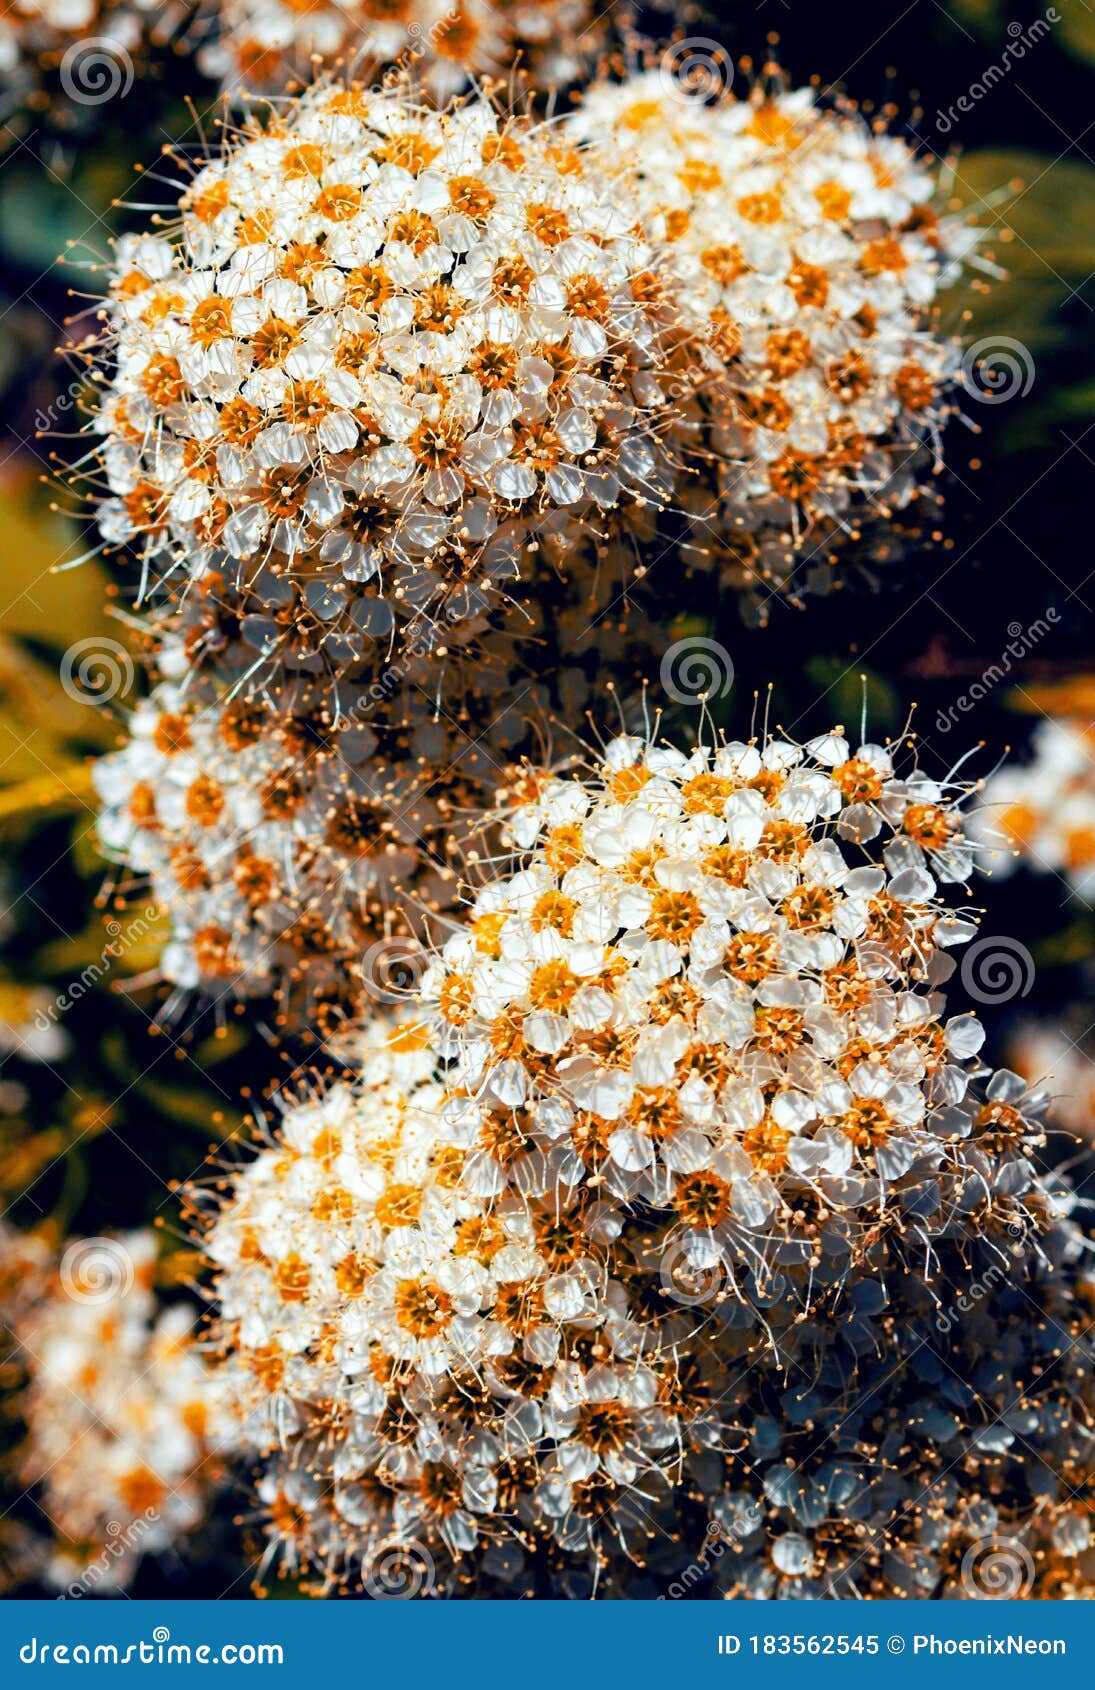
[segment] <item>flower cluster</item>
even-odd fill
[[[329,62],[349,63],[363,80],[380,66],[411,58],[425,87],[440,102],[465,89],[472,78],[517,76],[545,89],[572,81],[600,50],[607,32],[604,18],[589,0],[412,0],[319,0],[305,8],[288,0],[217,0],[205,10],[212,38],[199,49],[198,62],[205,73],[222,81],[227,88],[283,88],[295,77],[307,78],[313,54]]]
[[[574,627],[599,630],[652,546],[750,599],[800,572],[801,538],[858,525],[858,559],[879,561],[898,541],[896,443],[936,430],[949,350],[929,333],[925,311],[961,239],[928,208],[933,182],[902,143],[794,96],[693,106],[653,77],[591,88],[584,108],[561,125],[502,119],[481,96],[432,112],[404,81],[376,90],[326,81],[229,141],[182,194],[178,227],[120,241],[103,331],[88,349],[106,388],[95,418],[107,491],[96,510],[103,539],[135,548],[159,619],[161,685],[137,718],[132,744],[100,770],[109,853],[153,883],[175,928],[163,973],[179,987],[261,996],[309,981],[301,1001],[362,1000],[362,955],[451,903],[466,830],[506,763],[550,738],[535,712],[583,702],[540,680],[572,671]],[[777,492],[781,464],[824,464],[825,491]],[[655,511],[672,498],[687,517],[684,536],[665,543]],[[855,512],[886,483],[888,504],[872,538]],[[710,521],[716,464],[722,515]]]
[[[440,105],[481,79],[547,92],[574,81],[605,49],[609,36],[609,18],[588,0],[364,0],[200,0],[196,6],[188,0],[12,0],[0,17],[0,79],[9,98],[38,110],[50,104],[54,119],[71,125],[82,106],[93,108],[131,91],[135,59],[170,42],[177,52],[192,52],[196,68],[234,99],[258,91],[275,93],[310,82],[316,61],[352,70],[363,82],[374,81],[389,67],[412,65],[425,95]]]
[[[397,640],[396,626],[439,607],[448,587],[492,593],[516,574],[558,512],[575,517],[653,495],[663,470],[654,427],[664,411],[652,314],[661,286],[618,181],[602,176],[550,126],[503,121],[483,98],[438,114],[420,107],[409,92],[323,84],[200,169],[183,196],[177,230],[119,241],[104,334],[88,355],[114,364],[96,419],[107,493],[97,509],[103,539],[139,548],[146,572],[170,590],[223,591],[223,560],[244,564],[249,586],[275,617],[297,592],[320,625],[341,614],[381,651]]]
[[[403,971],[415,969],[413,944],[431,917],[452,907],[486,807],[506,769],[550,743],[552,711],[579,715],[588,702],[599,662],[609,661],[622,687],[655,661],[664,638],[655,615],[630,610],[624,557],[613,567],[570,552],[566,568],[517,600],[519,639],[463,619],[479,636],[467,650],[446,651],[431,621],[407,632],[402,653],[383,666],[335,661],[321,624],[313,621],[312,664],[294,662],[295,606],[284,625],[189,601],[160,639],[155,661],[162,680],[131,718],[126,744],[96,765],[100,846],[164,909],[171,932],[160,961],[163,978],[182,993],[278,998],[293,1029],[309,1025],[326,1034],[337,1020],[407,995]]]
[[[165,682],[135,712],[129,744],[97,765],[96,780],[104,805],[98,828],[103,848],[144,881],[168,916],[171,932],[160,961],[164,980],[186,993],[199,988],[214,996],[278,996],[294,1002],[312,1025],[322,1022],[324,1002],[338,1015],[355,1007],[363,989],[384,993],[385,981],[368,973],[372,959],[385,960],[384,942],[408,933],[400,902],[427,912],[453,900],[453,827],[476,798],[489,764],[465,728],[437,715],[428,696],[410,688],[405,710],[384,735],[382,750],[368,722],[336,730],[325,716],[226,700],[214,689],[181,691]]]
[[[941,201],[937,176],[880,119],[769,79],[740,99],[657,72],[596,77],[567,116],[502,115],[498,88],[577,82],[622,22],[582,0],[198,0],[185,42],[229,94],[245,91],[241,124],[190,167],[171,214],[117,240],[96,330],[79,349],[96,391],[90,450],[73,471],[104,545],[128,552],[151,688],[96,769],[101,839],[122,901],[137,886],[165,912],[171,1001],[271,999],[278,1033],[325,1046],[182,1195],[207,1269],[208,1323],[153,1296],[152,1234],[70,1241],[61,1259],[0,1225],[0,1304],[25,1375],[19,1462],[56,1535],[49,1577],[124,1589],[139,1554],[180,1542],[207,1514],[211,1481],[228,1458],[253,1476],[260,1592],[272,1573],[312,1593],[431,1596],[1092,1597],[1095,1268],[1065,1176],[1042,1164],[1048,1098],[1029,1050],[1003,1071],[980,1060],[985,1034],[947,1008],[955,955],[978,932],[967,883],[1000,836],[1092,891],[1087,734],[1070,724],[1044,730],[1032,767],[973,791],[956,773],[931,778],[914,745],[716,733],[708,706],[730,689],[731,654],[692,628],[717,631],[726,588],[761,623],[772,595],[798,598],[883,566],[926,531],[962,368],[958,344],[942,330],[946,285],[973,262],[977,239]],[[0,67],[22,52],[18,28],[131,17],[129,8],[17,0]],[[20,998],[0,1040],[48,1056],[55,1043],[25,1040],[34,998]],[[673,666],[716,666],[726,686],[692,697]],[[614,735],[556,761],[585,713]],[[703,705],[685,742],[664,705]],[[667,554],[678,590],[660,595],[649,576]]]
[[[224,560],[264,574],[262,592],[275,612],[295,587],[323,620],[332,591],[368,638],[387,637],[402,606],[416,612],[471,578],[489,590],[519,570],[547,518],[673,495],[689,519],[692,561],[716,570],[758,616],[768,595],[839,583],[848,558],[872,572],[921,529],[960,362],[956,343],[935,331],[936,295],[971,255],[976,236],[936,208],[937,182],[904,142],[844,111],[821,110],[809,90],[708,103],[686,99],[662,70],[618,84],[596,81],[564,126],[502,120],[482,97],[433,113],[403,84],[375,91],[326,83],[296,99],[263,131],[250,126],[185,191],[176,230],[120,241],[105,331],[93,354],[115,369],[97,419],[108,495],[98,509],[104,539],[137,544],[153,574],[215,587]],[[673,468],[658,439],[673,423]],[[293,15],[310,29],[327,14]]]
[[[681,387],[694,395],[681,420],[682,448],[694,478],[683,494],[696,532],[690,544],[754,594],[754,616],[771,593],[835,585],[845,556],[871,564],[891,553],[938,450],[960,361],[956,342],[937,336],[933,320],[936,297],[971,251],[975,236],[938,212],[936,179],[901,138],[876,130],[852,112],[822,108],[810,90],[707,101],[688,97],[663,68],[620,84],[594,83],[570,125],[603,162],[639,175],[638,204],[647,234],[664,254],[672,276]]]
[[[682,751],[626,737],[613,742],[589,777],[533,779],[533,796],[508,817],[522,866],[480,890],[465,928],[450,939],[422,982],[460,1082],[446,1109],[478,1146],[464,1175],[484,1197],[558,1183],[669,1212],[682,1255],[694,1271],[724,1273],[732,1292],[757,1306],[842,1285],[877,1252],[923,1259],[937,1237],[984,1232],[1015,1241],[1031,1227],[1029,1150],[1040,1134],[1016,1075],[983,1076],[975,1060],[984,1035],[971,1015],[948,1018],[939,988],[954,967],[949,952],[977,930],[939,894],[971,871],[956,794],[915,769],[902,776],[884,746],[852,748],[839,730],[801,747],[780,738]]]
[[[13,111],[19,108],[47,113],[60,126],[72,127],[80,121],[82,107],[89,111],[131,91],[137,60],[148,55],[149,48],[168,40],[186,12],[183,0],[9,0],[0,14],[0,89],[4,96],[6,142],[16,130],[8,123]]]
[[[854,1329],[806,1327],[789,1377],[778,1382],[751,1374],[728,1413],[739,1433],[709,1506],[720,1553],[711,1559],[711,1583],[718,1594],[759,1599],[1040,1599],[1091,1596],[1095,1565],[1090,1509],[1095,1421],[1095,1369],[1090,1327],[1094,1283],[1090,1250],[1075,1225],[1058,1215],[1042,1254],[1023,1266],[982,1263],[981,1300],[960,1296],[967,1274],[949,1283],[945,1255],[936,1285],[905,1281],[899,1306],[874,1323],[877,1344],[857,1348]],[[938,1306],[951,1297],[965,1310],[954,1321]]]
[[[505,821],[521,863],[492,877],[425,974],[413,1008],[359,1036],[351,1078],[292,1097],[242,1169],[191,1197],[215,1273],[214,1342],[245,1447],[260,1457],[267,1565],[376,1593],[393,1576],[457,1594],[500,1592],[531,1577],[556,1593],[595,1573],[623,1593],[643,1570],[671,1577],[690,1509],[720,1530],[736,1509],[735,1558],[719,1568],[735,1590],[771,1594],[772,1566],[829,1594],[836,1577],[779,1511],[799,1504],[772,1406],[798,1391],[793,1437],[832,1435],[816,1484],[836,1486],[825,1509],[802,1478],[803,1521],[839,1536],[830,1518],[854,1494],[845,1547],[862,1517],[907,1550],[906,1491],[885,1478],[899,1456],[894,1433],[880,1434],[877,1473],[846,1476],[853,1448],[865,1448],[888,1375],[918,1351],[919,1321],[935,1320],[942,1345],[958,1346],[943,1305],[988,1264],[990,1285],[1051,1256],[1068,1197],[1036,1171],[1037,1107],[1017,1075],[979,1070],[977,1023],[944,1014],[948,951],[976,930],[940,894],[970,871],[957,793],[836,731],[801,748],[781,739],[681,752],[629,737],[611,742],[593,773],[570,779],[528,772]],[[930,1373],[926,1360],[883,1397],[894,1426],[916,1425]],[[922,1477],[953,1435],[942,1406],[925,1422]],[[972,1448],[992,1448],[976,1380],[967,1390]],[[1089,1406],[1089,1356],[1067,1372],[1068,1391]],[[1055,1459],[1066,1439],[1054,1398],[1043,1431]],[[995,1374],[993,1425],[1013,1399]],[[894,1304],[893,1284],[921,1286]],[[986,1382],[998,1352],[984,1346]]]
[[[1095,1141],[1095,1066],[1092,1062],[1085,1021],[1073,1026],[1022,1020],[1011,1032],[1007,1046],[1007,1058],[1012,1068],[1032,1086],[1036,1086],[1050,1098],[1050,1117],[1054,1125],[1077,1138]]]
[[[55,1535],[48,1577],[53,1584],[110,1590],[125,1589],[142,1554],[156,1553],[179,1541],[203,1519],[216,1471],[215,1442],[226,1429],[209,1376],[193,1345],[193,1310],[181,1305],[157,1314],[152,1287],[157,1245],[150,1231],[109,1239],[70,1241],[60,1262],[46,1266],[32,1254],[32,1287],[4,1303],[28,1385],[18,1408],[27,1430],[20,1457],[20,1482],[37,1490],[39,1504]],[[3,1252],[6,1267],[16,1246],[6,1239]],[[14,1258],[22,1264],[28,1256],[25,1243]]]
[[[1008,765],[987,781],[975,820],[976,834],[983,846],[981,862],[995,877],[1009,874],[1020,863],[1036,872],[1055,873],[1086,903],[1095,902],[1095,742],[1090,728],[1082,721],[1046,717],[1035,730],[1032,759],[1025,765]]]
[[[217,1272],[217,1338],[227,1357],[221,1374],[250,1447],[274,1458],[264,1481],[273,1555],[290,1564],[319,1565],[329,1579],[355,1565],[367,1583],[379,1549],[390,1540],[424,1549],[433,1567],[481,1547],[546,1543],[586,1556],[604,1541],[641,1540],[651,1491],[668,1492],[686,1429],[694,1436],[707,1406],[701,1379],[683,1373],[677,1347],[685,1326],[671,1302],[663,1320],[650,1305],[657,1269],[643,1255],[649,1239],[624,1247],[624,1213],[592,1191],[543,1188],[484,1200],[469,1170],[477,1155],[464,1125],[444,1110],[446,1089],[426,1026],[407,1019],[379,1027],[362,1052],[359,1077],[288,1106],[277,1134],[239,1174],[215,1210],[205,1246]]]

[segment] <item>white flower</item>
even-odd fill
[[[0,17],[0,71],[5,79],[6,107],[9,113],[24,103],[39,112],[65,100],[79,102],[82,94],[93,105],[132,85],[135,59],[154,39],[162,39],[165,21],[162,0],[13,0]],[[61,77],[61,95],[51,85],[54,79],[43,74],[64,62],[66,53],[71,55],[67,78]]]
[[[1083,720],[1046,719],[1039,723],[1033,738],[1033,756],[1027,764],[1008,764],[988,781],[973,820],[980,865],[995,877],[1010,874],[1020,862],[1033,872],[1054,873],[1066,880],[1084,902],[1095,902],[1095,759],[1090,732]]]
[[[376,68],[413,54],[417,73],[433,96],[443,102],[475,78],[506,77],[518,62],[523,76],[548,90],[573,79],[600,51],[606,30],[591,0],[458,0],[407,0],[399,5],[364,4],[359,0],[320,0],[304,9],[288,0],[216,0],[214,32],[200,47],[197,60],[204,73],[222,80],[229,93],[244,87],[284,88],[294,77],[307,77],[315,53],[328,62],[352,58],[359,75],[367,79]],[[205,35],[209,34],[208,6],[201,19]]]
[[[89,1588],[126,1589],[143,1554],[156,1554],[178,1543],[202,1521],[217,1475],[216,1452],[237,1430],[195,1345],[192,1310],[181,1304],[159,1312],[152,1288],[157,1242],[150,1231],[110,1239],[70,1240],[59,1263],[39,1264],[33,1290],[11,1313],[16,1352],[30,1379],[19,1408],[28,1430],[18,1458],[21,1484],[39,1487],[40,1506],[59,1543],[49,1571],[53,1583],[68,1584],[87,1574]],[[13,1234],[1,1241],[6,1274],[19,1243]]]
[[[287,608],[302,600],[290,649],[318,648],[340,668],[381,640],[390,658],[393,628],[411,640],[427,613],[447,631],[494,600],[557,521],[656,496],[663,469],[651,436],[663,414],[653,307],[660,293],[651,246],[636,230],[621,180],[601,173],[551,126],[502,121],[482,98],[440,114],[420,107],[405,87],[372,91],[330,82],[294,99],[265,131],[251,130],[198,172],[181,201],[179,222],[161,237],[127,236],[119,240],[100,354],[111,375],[95,420],[107,490],[97,517],[108,542],[132,542],[156,588],[177,599],[188,583],[250,598],[248,639],[257,648],[284,635]]]
[[[582,710],[596,685],[597,664],[653,661],[664,640],[657,618],[636,601],[633,617],[607,616],[618,594],[619,574],[583,550],[565,554],[566,575],[553,576],[550,592],[524,590],[517,611],[521,638],[479,624],[470,650],[448,635],[442,643],[423,629],[403,658],[374,658],[349,668],[351,619],[307,626],[322,637],[310,651],[297,648],[292,615],[280,625],[252,614],[254,601],[191,596],[159,632],[154,664],[162,680],[131,716],[128,743],[96,764],[100,839],[106,855],[129,868],[129,884],[163,908],[169,928],[159,967],[176,992],[278,997],[288,1024],[308,1026],[329,1037],[374,1004],[400,1002],[412,991],[419,967],[415,945],[425,911],[449,911],[458,898],[460,865],[502,770],[513,769],[543,742],[554,705]],[[589,910],[588,937],[595,941],[609,914]]]
[[[636,200],[647,233],[666,247],[680,322],[678,358],[684,386],[696,389],[679,427],[681,452],[718,465],[718,486],[702,472],[681,490],[702,539],[688,549],[698,567],[719,565],[728,584],[744,590],[749,616],[764,619],[764,598],[774,591],[828,590],[848,561],[870,568],[900,549],[902,524],[916,529],[915,504],[936,458],[958,371],[956,346],[935,334],[930,315],[940,289],[952,280],[971,245],[952,219],[938,217],[935,177],[904,143],[846,111],[822,110],[809,89],[706,101],[680,99],[663,67],[620,83],[594,82],[569,124],[606,166],[639,172]]]
[[[724,1263],[734,1291],[749,1301],[748,1273],[803,1268],[810,1297],[821,1255],[838,1251],[823,1277],[835,1285],[854,1272],[882,1216],[892,1217],[896,1249],[903,1216],[916,1214],[915,1229],[947,1236],[990,1161],[1002,1191],[1040,1132],[1035,1118],[981,1090],[975,1060],[984,1036],[974,1017],[945,1018],[937,986],[945,954],[976,930],[949,919],[937,883],[938,858],[964,852],[959,789],[895,774],[889,755],[870,745],[853,754],[837,731],[804,749],[776,739],[756,748],[695,746],[687,755],[629,737],[609,744],[599,769],[584,779],[539,777],[535,794],[512,818],[525,854],[513,874],[488,881],[472,906],[468,928],[452,936],[421,979],[422,1006],[434,1006],[441,1046],[455,1064],[459,1098],[445,1109],[461,1122],[477,1192],[493,1199],[527,1189],[534,1164],[537,1194],[554,1189],[572,1202],[587,1184],[627,1211],[637,1204],[669,1221],[694,1267]],[[850,810],[874,818],[871,829],[846,825]],[[840,1239],[827,1225],[832,1209],[842,1213]],[[1025,1209],[1014,1218],[1021,1231],[1034,1223]]]

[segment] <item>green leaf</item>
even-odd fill
[[[41,974],[54,980],[79,979],[87,970],[89,978],[102,990],[109,990],[112,979],[122,982],[155,966],[168,935],[166,917],[151,904],[137,903],[132,909],[105,916],[98,912],[82,933],[70,939],[59,940],[43,947],[36,953],[35,966]]]
[[[877,738],[898,730],[906,714],[897,692],[880,674],[836,657],[818,656],[807,660],[806,671],[809,679],[818,692],[825,695],[825,715],[827,720],[844,722],[850,730],[858,728],[865,702],[870,737]]]
[[[0,807],[0,819],[11,819],[35,808],[92,808],[91,782],[82,761],[74,757],[69,747],[102,743],[109,730],[99,710],[64,691],[58,672],[33,658],[13,642],[0,636],[0,788],[15,788]]]
[[[47,508],[36,487],[8,485],[0,489],[0,553],[4,586],[0,622],[5,633],[32,638],[63,652],[74,640],[104,632],[111,626],[104,610],[108,578],[94,559],[73,568],[63,568],[83,550],[73,524]]]
[[[1073,294],[1095,271],[1095,169],[1084,163],[1013,150],[985,150],[967,154],[958,161],[953,195],[987,234],[983,244],[1008,275],[962,300],[970,312],[970,335],[990,330],[1013,336],[1033,351],[1065,341],[1069,328],[1061,313]]]
[[[1051,24],[1053,40],[1064,50],[1074,56],[1095,62],[1095,16],[1086,0],[1057,0],[1053,7],[1039,7],[1040,15]],[[1006,41],[1005,32],[1014,12],[999,0],[951,0],[948,9],[959,25],[988,41]],[[1056,21],[1045,15],[1051,11],[1056,14]]]
[[[209,1091],[184,1089],[168,1085],[147,1077],[140,1080],[135,1088],[137,1095],[149,1104],[155,1115],[197,1132],[210,1142],[219,1141],[238,1131],[242,1123],[242,1114],[229,1107],[222,1107],[223,1101]]]
[[[1059,8],[1063,8],[1062,19],[1059,29],[1060,38],[1067,50],[1075,56],[1095,63],[1095,13],[1081,0],[1059,0]]]

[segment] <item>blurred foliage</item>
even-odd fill
[[[970,312],[970,333],[1014,330],[1032,351],[1057,348],[1071,341],[1065,309],[1080,286],[1095,272],[1095,168],[1087,164],[1005,149],[982,149],[957,159],[954,195],[969,211],[972,219],[989,230],[985,245],[998,257],[1006,275],[964,303]]]
[[[1053,24],[1055,35],[1063,49],[1081,59],[1095,64],[1095,14],[1085,0],[1057,0],[1057,5],[1035,8],[1030,19],[1056,14],[1059,21]],[[1018,17],[1014,6],[1001,0],[950,0],[949,9],[960,22],[989,40],[1002,37],[1009,21],[1024,21],[1021,13],[1031,8],[1022,8]]]
[[[85,752],[106,749],[111,736],[101,713],[61,684],[59,672],[67,648],[76,638],[89,639],[106,629],[105,576],[93,562],[72,571],[62,569],[77,541],[71,527],[34,499],[35,483],[11,477],[7,486],[0,485],[0,530],[4,547],[4,612],[0,637],[0,837],[33,826],[47,814],[85,808],[92,794]]]
[[[1007,411],[997,436],[997,449],[1014,452],[1051,439],[1055,424],[1095,416],[1095,391],[1091,369],[1075,359],[1075,326],[1082,312],[1090,315],[1095,294],[1095,168],[1086,163],[994,147],[969,153],[958,158],[953,195],[990,234],[985,242],[1007,274],[963,303],[969,313],[968,334],[972,339],[1010,336],[1030,352],[1036,374],[1033,389],[1026,402]]]

